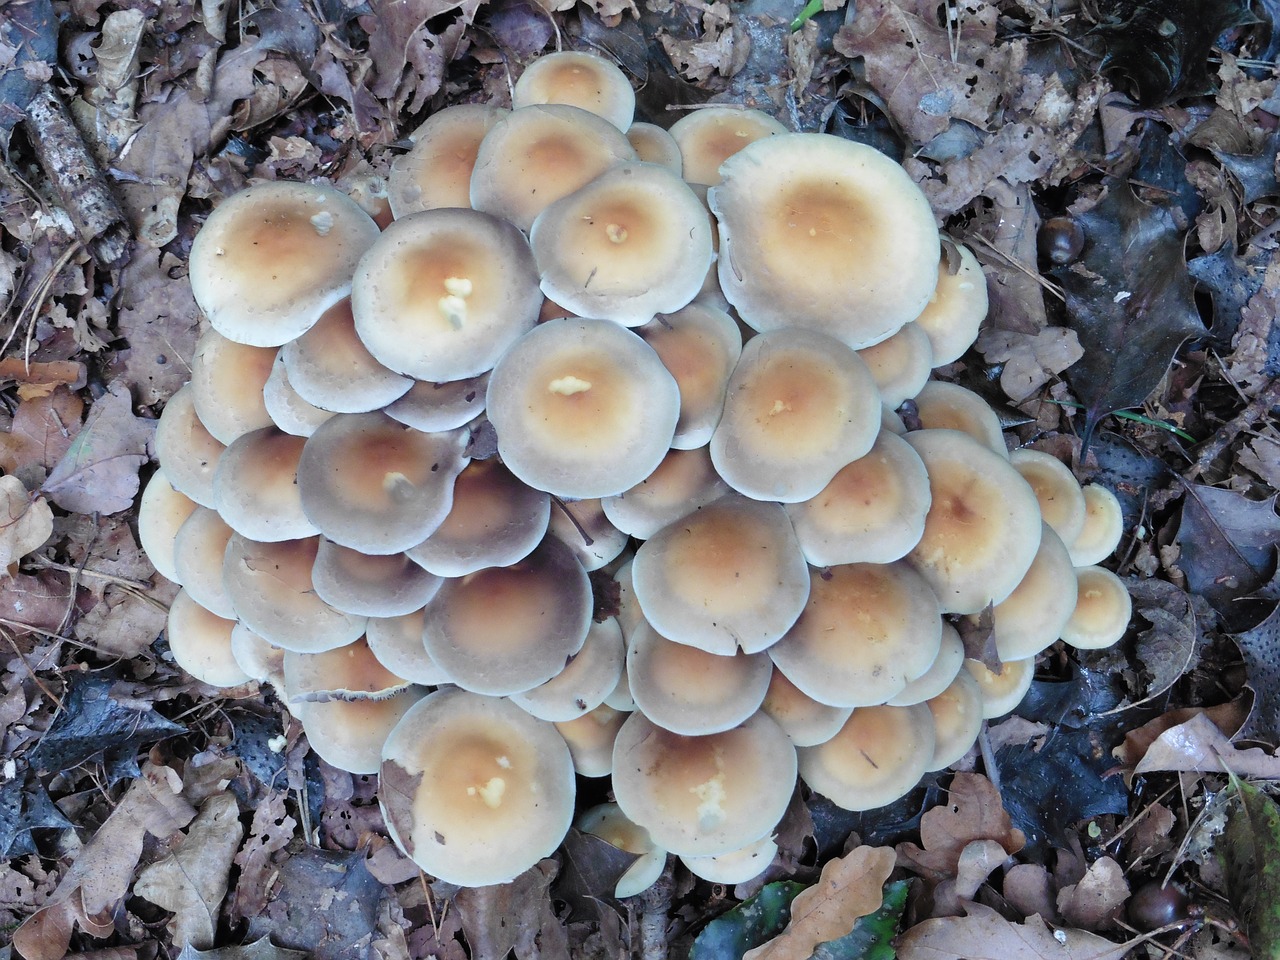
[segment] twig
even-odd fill
[[[63,703],[61,699],[46,686],[36,673],[34,669],[27,660],[26,656],[17,645],[12,635],[7,630],[3,632],[5,638],[21,660],[29,675],[42,692],[55,704],[58,709],[62,709]]]
[[[1201,445],[1196,461],[1185,474],[1187,481],[1193,481],[1209,469],[1213,463],[1236,439],[1240,434],[1251,428],[1280,404],[1280,378],[1273,378],[1262,392],[1257,395],[1231,420],[1219,427],[1213,435]]]
[[[674,886],[674,879],[670,859],[657,881],[639,896],[641,903],[640,932],[640,960],[667,960],[669,950],[668,931]]]
[[[148,589],[152,586],[145,581],[133,580],[99,572],[86,568],[81,568],[55,562],[38,555],[33,555],[30,559],[43,568],[78,574],[100,580],[141,591]],[[160,609],[167,609],[160,603]]]

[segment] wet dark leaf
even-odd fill
[[[837,806],[826,798],[816,793],[811,794],[807,802],[813,825],[813,833],[818,850],[819,862],[841,852],[850,833],[857,832],[864,843],[875,846],[893,845],[918,831],[921,818],[925,812],[938,804],[942,797],[938,773],[928,773],[910,794],[884,807],[864,812],[851,812]]]
[[[1138,658],[1149,674],[1145,696],[1154,697],[1170,689],[1178,679],[1197,665],[1203,643],[1190,597],[1181,589],[1168,581],[1152,579],[1147,580],[1131,579],[1127,583],[1136,613],[1153,625],[1138,636],[1136,648]]]
[[[1274,801],[1252,785],[1238,779],[1233,775],[1231,779],[1239,801],[1229,812],[1225,831],[1217,846],[1217,852],[1225,872],[1228,899],[1244,927],[1254,957],[1274,957],[1280,954],[1280,809]]]
[[[1113,182],[1104,200],[1077,218],[1085,231],[1086,245],[1080,260],[1055,272],[1066,299],[1068,326],[1075,330],[1085,356],[1066,372],[1067,379],[1086,408],[1086,439],[1099,419],[1112,411],[1139,406],[1159,383],[1180,344],[1205,332],[1197,311],[1183,253],[1183,235],[1167,209],[1140,202],[1126,183]]]
[[[1205,254],[1195,258],[1188,263],[1189,274],[1200,286],[1208,290],[1213,302],[1214,313],[1212,331],[1215,338],[1225,343],[1229,343],[1240,323],[1242,310],[1262,285],[1264,273],[1269,257],[1269,251],[1254,249],[1249,259],[1241,258],[1233,243],[1227,243],[1211,254]]]
[[[31,831],[48,828],[60,829],[71,827],[71,823],[53,803],[43,785],[34,777],[10,779],[0,786],[0,859],[9,859],[37,852]]]
[[[749,950],[779,935],[790,921],[790,904],[805,888],[803,884],[787,881],[768,884],[755,896],[712,921],[696,936],[689,954],[690,960],[739,960]]]
[[[1214,155],[1236,180],[1241,187],[1243,203],[1248,204],[1265,197],[1275,196],[1280,190],[1280,185],[1277,181],[1276,170],[1277,154],[1280,150],[1280,134],[1273,132],[1265,140],[1260,151],[1251,154],[1231,153],[1214,151]]]
[[[1275,511],[1275,497],[1265,501],[1250,500],[1238,492],[1189,483],[1185,489],[1182,515],[1176,541],[1181,550],[1179,565],[1187,577],[1188,589],[1204,597],[1230,624],[1239,625],[1241,611],[1238,600],[1265,584],[1275,566],[1275,549],[1280,540],[1280,520]]]
[[[247,945],[218,948],[202,951],[188,945],[177,955],[177,960],[308,960],[309,954],[301,951],[277,947],[272,944],[269,938],[265,937]]]
[[[600,901],[612,901],[618,880],[637,859],[638,855],[621,850],[599,837],[571,829],[565,838],[562,848],[564,865],[554,887],[555,896],[569,905],[571,919],[593,919],[597,916]]]
[[[0,130],[5,141],[14,126],[24,118],[27,106],[45,84],[37,69],[44,65],[53,66],[57,59],[58,21],[50,0],[13,0],[0,9],[0,43],[14,49],[13,60],[0,69]]]
[[[1120,502],[1125,520],[1125,529],[1133,529],[1143,515],[1147,499],[1153,494],[1167,487],[1173,480],[1173,474],[1163,461],[1135,445],[1122,435],[1104,431],[1095,434],[1090,449],[1098,464],[1098,471],[1091,479],[1113,491]]]
[[[482,7],[483,23],[496,42],[518,61],[528,58],[544,49],[555,34],[555,25],[547,10],[532,0],[496,0]]]
[[[1275,744],[1280,742],[1280,605],[1265,620],[1249,629],[1235,634],[1234,638],[1239,646],[1245,663],[1247,682],[1254,692],[1253,708],[1239,735],[1245,739],[1259,739]]]
[[[883,904],[875,913],[859,918],[850,933],[836,940],[818,945],[813,954],[813,960],[894,960],[896,955],[891,941],[896,934],[906,906],[909,882],[901,880],[885,884]]]

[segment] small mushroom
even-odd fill
[[[437,593],[443,581],[411,560],[404,554],[370,555],[340,545],[321,537],[312,574],[313,585],[318,596],[335,608],[352,614],[383,618],[405,615],[422,609]]]
[[[579,718],[602,704],[621,678],[626,651],[621,630],[616,618],[591,623],[583,647],[570,657],[563,669],[549,680],[531,689],[510,695],[511,700],[536,717],[553,722],[565,722]]]
[[[778,723],[797,747],[817,745],[829,739],[839,731],[852,713],[852,707],[836,707],[821,703],[808,696],[789,680],[783,672],[775,667],[761,709]]]
[[[1076,605],[1061,632],[1061,638],[1076,649],[1100,649],[1108,647],[1119,641],[1127,630],[1132,612],[1131,598],[1124,581],[1112,572],[1099,566],[1078,567],[1075,572],[1078,586]]]
[[[957,384],[934,380],[927,383],[914,398],[917,416],[923,428],[957,430],[968,434],[994,452],[1006,458],[1009,456],[998,417],[988,403],[976,393]]]
[[[230,444],[220,459],[214,477],[214,503],[219,514],[232,529],[250,539],[267,542],[305,538],[317,534],[317,528],[305,514],[299,492],[298,470],[306,439],[283,432],[273,425],[241,435]]]
[[[1079,534],[1074,540],[1066,540],[1073,564],[1078,567],[1095,565],[1110,556],[1118,546],[1123,535],[1124,519],[1122,508],[1114,493],[1099,484],[1087,484],[1081,489],[1085,500],[1085,521]]]
[[[992,625],[998,654],[1001,660],[1017,660],[1033,657],[1049,646],[1062,635],[1077,606],[1078,587],[1076,574],[1066,547],[1050,525],[1045,523],[1042,529],[1040,547],[1027,573],[1008,597],[994,607]]]
[[[427,655],[423,641],[424,609],[393,617],[370,617],[366,627],[366,640],[375,657],[390,671],[414,683],[437,687],[451,682],[449,676]]]
[[[691,111],[676,121],[670,128],[670,134],[679,148],[684,179],[692,183],[713,186],[721,183],[720,167],[726,160],[751,143],[761,139],[788,133],[788,128],[762,111],[723,105],[709,105]]]
[[[495,124],[510,112],[505,109],[485,104],[456,104],[436,112],[410,135],[415,144],[409,152],[396,158],[392,163],[387,185],[389,203],[396,220],[429,209],[470,206],[471,177],[480,143]]]
[[[766,836],[737,850],[715,856],[696,857],[683,855],[680,860],[695,876],[713,883],[724,884],[744,883],[757,877],[770,866],[779,850],[773,836]]]
[[[245,345],[229,340],[214,330],[208,330],[197,343],[191,365],[191,397],[196,416],[207,432],[221,444],[227,445],[243,434],[273,425],[265,405],[263,390],[269,379],[277,350]]]
[[[226,547],[233,531],[216,511],[201,507],[193,511],[178,531],[174,541],[175,567],[179,580],[192,598],[203,607],[226,619],[235,620],[237,615],[225,588],[223,577],[223,566]]]
[[[627,139],[635,150],[639,161],[662,165],[677,174],[682,174],[682,158],[678,144],[667,130],[654,124],[643,122],[633,122],[626,130]]]
[[[194,402],[194,388],[189,384],[179,389],[167,402],[156,426],[155,445],[157,456],[173,489],[183,494],[202,506],[213,507],[213,478],[217,463],[226,446],[211,435],[197,415]]]
[[[517,109],[536,104],[566,104],[586,110],[603,118],[625,133],[631,125],[635,110],[635,93],[626,76],[615,63],[593,53],[582,51],[560,51],[541,56],[529,64],[514,85],[512,92],[513,107]]]
[[[354,774],[367,775],[381,772],[381,752],[390,735],[407,713],[422,697],[422,690],[410,688],[385,699],[374,699],[311,701],[291,703],[290,710],[304,728],[310,746],[320,758],[333,767]]]
[[[283,659],[283,676],[291,707],[302,702],[323,702],[333,700],[389,699],[411,686],[408,680],[392,672],[376,658],[365,639],[361,638],[353,643],[329,650],[315,653],[285,652]]]
[[[983,718],[990,720],[1003,716],[1018,706],[1030,688],[1034,678],[1034,657],[1021,660],[1003,661],[999,670],[993,671],[980,661],[970,658],[964,660],[964,667],[978,683],[982,693],[983,703]]]
[[[942,694],[964,667],[965,653],[963,642],[955,627],[944,621],[942,628],[943,633],[938,655],[928,671],[912,681],[898,694],[885,702],[892,706],[908,706],[926,701]]]
[[[988,312],[988,296],[986,279],[979,263],[967,247],[948,240],[947,244],[956,252],[958,261],[953,272],[951,258],[945,255],[940,258],[937,286],[929,302],[915,321],[928,337],[932,348],[932,361],[935,366],[942,366],[958,360],[977,339],[980,326]]]
[[[166,633],[170,650],[177,665],[196,679],[217,687],[230,687],[249,682],[251,678],[242,670],[232,654],[231,636],[235,621],[220,617],[201,606],[184,590],[180,590],[170,605]]]
[[[383,408],[385,413],[400,422],[426,432],[451,430],[469,423],[484,412],[485,397],[489,375],[487,371],[479,376],[441,383],[417,380],[405,395]]]
[[[858,707],[836,736],[822,744],[798,749],[800,775],[810,788],[844,809],[852,811],[869,810],[884,806],[909,793],[921,779],[933,757],[936,735],[931,712],[924,703],[903,707],[881,706]]]
[[[885,406],[896,410],[904,401],[914,398],[925,387],[934,366],[931,347],[927,336],[921,327],[913,322],[908,322],[890,337],[877,344],[857,351],[871,372]]]
[[[619,899],[637,895],[652,886],[661,875],[666,865],[667,853],[655,845],[645,829],[634,823],[623,814],[616,803],[606,803],[590,808],[579,815],[574,825],[581,831],[593,835],[626,852],[636,854],[638,858],[622,875],[616,883],[613,895]]]
[[[1079,536],[1083,528],[1086,514],[1085,496],[1070,468],[1056,457],[1046,452],[1029,448],[1021,448],[1010,452],[1010,462],[1028,482],[1036,494],[1044,521],[1052,528],[1065,544],[1073,543]]]
[[[613,750],[617,735],[630,712],[617,709],[605,704],[601,704],[578,719],[554,723],[570,751],[575,771],[578,775],[588,778],[608,777],[613,771]]]
[[[977,681],[967,670],[960,670],[950,685],[941,693],[927,701],[935,726],[935,748],[931,759],[927,765],[927,771],[942,770],[959,761],[973,747],[980,733],[983,720],[983,696]]]
[[[292,386],[281,354],[277,354],[269,377],[263,388],[264,405],[274,425],[285,433],[303,437],[310,437],[320,425],[334,415],[332,411],[320,409],[302,398]]]
[[[590,498],[566,502],[558,499],[549,516],[548,533],[565,543],[571,549],[588,572],[597,570],[614,561],[629,544],[629,535],[615,527],[602,508],[600,499]]]
[[[617,528],[634,537],[644,540],[654,536],[661,528],[700,507],[710,503],[731,491],[715,470],[706,446],[689,450],[671,449],[650,475],[633,487],[615,496],[601,499],[601,505],[605,514]]]
[[[176,563],[175,538],[186,520],[199,508],[199,504],[173,488],[163,468],[154,473],[144,489],[138,512],[138,533],[140,543],[157,572],[170,581],[182,584]]]

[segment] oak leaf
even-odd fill
[[[1005,960],[1015,957],[1025,960],[1121,960],[1132,948],[1132,944],[1118,944],[1084,931],[1052,928],[1036,914],[1021,924],[1010,923],[989,907],[974,903],[966,905],[968,916],[927,920],[906,932],[897,942],[897,960]]]

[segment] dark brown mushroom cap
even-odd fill
[[[225,199],[208,218],[192,244],[188,274],[196,303],[217,332],[237,342],[262,347],[281,346],[309,328],[324,310],[349,292],[356,262],[379,235],[378,225],[355,201],[329,186],[276,181],[254,185]]]
[[[723,162],[751,143],[761,139],[788,133],[786,126],[761,111],[730,106],[704,106],[678,119],[670,128],[670,134],[678,146],[682,160],[682,176],[691,183],[713,186],[721,182],[720,168]]]
[[[370,554],[400,553],[422,542],[439,526],[451,508],[454,480],[470,459],[465,453],[468,436],[466,430],[431,434],[411,429],[378,412],[335,415],[307,439],[298,467],[298,484],[304,512],[321,532],[336,543]]]
[[[559,541],[549,537],[525,559],[507,567],[489,568],[445,582],[425,611],[424,642],[428,655],[460,688],[500,696],[525,691],[546,682],[562,670],[568,658],[580,650],[587,635],[593,607],[589,578],[570,550]]]
[[[349,613],[371,617],[390,617],[408,614],[423,608],[441,587],[442,580],[417,564],[404,554],[370,555],[336,544],[322,536],[312,574],[314,588],[321,599],[338,609]]]
[[[559,51],[538,57],[529,64],[516,82],[512,91],[512,106],[517,109],[536,104],[567,104],[586,110],[603,118],[625,133],[631,125],[635,110],[635,94],[627,77],[615,63],[593,53],[582,51]]]
[[[412,708],[386,740],[381,767],[379,800],[394,840],[428,874],[465,887],[506,883],[558,848],[571,823],[576,789],[570,752],[552,724],[534,718],[508,701],[452,688],[431,693]]]
[[[508,114],[509,110],[486,104],[457,104],[438,111],[421,124],[411,135],[415,147],[393,160],[387,186],[391,210],[397,219],[428,209],[470,206],[470,182],[480,143],[493,125]]]
[[[798,750],[800,776],[811,788],[844,809],[852,811],[869,810],[886,805],[910,792],[920,780],[933,756],[936,738],[932,715],[927,705],[918,704],[907,707],[871,706],[856,708],[840,732],[823,744]]]
[[[666,638],[728,657],[740,649],[753,654],[774,644],[800,616],[810,592],[809,571],[781,505],[729,494],[664,527],[638,549],[631,569],[635,593],[645,618]]]
[[[179,389],[167,402],[156,426],[155,443],[157,456],[173,488],[202,506],[213,508],[213,478],[218,460],[225,448],[206,428],[196,413],[193,387],[189,384]]]

